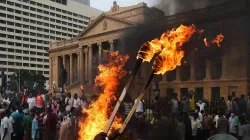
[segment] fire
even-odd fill
[[[144,43],[141,47],[138,53],[137,58],[138,60],[139,58],[143,60],[143,62],[150,62],[154,55],[154,54],[158,53],[162,50],[162,46],[158,39],[155,39],[150,42],[149,41]]]
[[[220,43],[221,42],[224,40],[224,36],[221,34],[217,35],[212,41],[212,43],[218,44],[217,45],[219,48],[221,46]]]
[[[207,43],[207,38],[204,38],[204,42],[207,47],[209,47],[210,46],[208,42]]]
[[[79,133],[79,140],[93,140],[96,135],[104,130],[105,126],[107,125],[108,119],[108,114],[111,110],[109,104],[115,100],[116,100],[115,93],[119,83],[119,81],[122,77],[126,75],[127,72],[123,69],[124,66],[129,57],[127,56],[122,56],[117,53],[119,52],[113,52],[112,51],[110,59],[108,64],[102,64],[98,66],[99,71],[99,75],[97,77],[96,75],[95,83],[95,87],[101,87],[102,91],[97,101],[90,104],[89,108],[83,111],[87,113],[87,117],[82,119],[79,123],[80,130]],[[116,119],[112,126],[112,129],[116,129],[121,127],[122,126],[121,119]]]
[[[170,71],[175,69],[176,67],[181,65],[181,60],[184,56],[184,51],[181,50],[182,45],[188,42],[191,38],[194,33],[198,33],[200,34],[205,30],[200,30],[196,29],[196,26],[192,24],[193,25],[188,26],[180,25],[177,29],[173,29],[162,34],[161,38],[156,43],[156,45],[161,44],[162,48],[162,50],[160,54],[156,57],[153,68],[155,72],[155,74],[163,74],[167,71]]]

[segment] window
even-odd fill
[[[8,48],[8,52],[14,52],[14,49]]]
[[[38,33],[37,34],[38,37],[43,37],[43,35]]]
[[[1,34],[0,32],[0,37],[6,38],[6,34]]]
[[[51,11],[52,10],[55,10],[55,7],[50,6]]]
[[[8,26],[9,25],[13,25],[14,27],[14,22],[11,22],[7,21]]]
[[[29,29],[29,25],[23,25],[23,28],[25,28]]]
[[[0,6],[0,10],[4,10],[5,12],[6,8],[7,7]]]
[[[43,41],[44,40],[37,40],[37,43],[41,43],[42,45]]]
[[[57,36],[58,35],[61,35],[61,32],[56,31]]]
[[[67,25],[67,22],[63,21],[62,22],[63,25]]]
[[[62,16],[62,19],[67,19],[67,17],[66,16]]]
[[[67,33],[62,33],[62,36],[67,36]]]
[[[22,37],[18,36],[16,36],[15,39],[20,40],[22,40]]]
[[[14,36],[12,35],[8,35],[8,38],[13,39],[14,39]]]
[[[68,20],[72,21],[72,18],[70,17],[68,17]]]
[[[14,12],[14,9],[10,8],[7,8],[7,9],[8,12]],[[6,9],[4,6],[5,9],[1,9],[4,10]]]
[[[51,22],[55,22],[55,19],[51,18],[50,19]]]
[[[55,40],[55,37],[54,36],[50,36],[51,41],[52,40]]]
[[[61,9],[57,8],[56,7],[56,11],[61,12]]]
[[[50,27],[55,28],[55,25],[51,24],[50,23]]]
[[[43,50],[43,46],[37,46],[37,49]]]
[[[23,63],[23,66],[28,67],[29,67],[29,64],[27,63]]]
[[[43,31],[43,29],[38,27],[37,28],[38,31]]]
[[[69,15],[72,15],[72,12],[68,12]]]
[[[15,33],[22,34],[22,30],[20,30],[16,29],[15,32]]]
[[[0,47],[0,51],[6,51],[6,48]]]
[[[36,36],[37,34],[33,32],[30,32],[31,37],[32,36]]]
[[[52,16],[56,16],[54,15],[56,14],[51,12],[50,15]]]
[[[15,10],[15,13],[20,14],[22,14],[22,11],[18,10]]]
[[[35,55],[36,55],[36,52],[32,51],[30,51],[30,54]]]
[[[47,17],[43,17],[44,20],[49,21],[49,18]]]
[[[35,19],[36,15],[31,13],[30,13],[30,17],[34,17]]]
[[[72,26],[72,23],[68,23],[68,26]]]
[[[14,6],[14,2],[7,1],[7,4],[10,5]]]
[[[13,59],[14,59],[14,56],[12,55],[8,55],[8,58]]]
[[[29,6],[23,5],[23,8],[29,10]]]
[[[36,39],[30,39],[30,42],[36,42]]]
[[[43,59],[37,58],[38,63],[39,62],[43,62]],[[37,53],[37,55],[38,55],[38,54]]]
[[[44,29],[44,33],[45,32],[49,33],[49,30],[48,29]]]
[[[13,46],[14,46],[14,42],[8,42],[8,45]]]
[[[34,26],[30,26],[30,29],[35,30],[36,30],[36,27]]]
[[[0,54],[0,58],[7,58],[7,55],[3,54]]]
[[[21,17],[15,16],[15,20],[21,21],[23,19]]]
[[[49,68],[49,66],[48,65],[44,65],[44,68]]]
[[[19,23],[15,23],[16,27],[22,27],[22,24]]]
[[[49,62],[49,60],[48,59],[44,59],[44,62]]]
[[[44,6],[40,3],[37,3],[37,6],[43,7]]]
[[[43,7],[49,9],[49,6],[44,4]]]
[[[78,20],[77,19],[73,19],[74,22],[78,22]]]
[[[43,13],[43,10],[39,9],[37,9],[38,14],[39,13]]]
[[[6,17],[6,14],[0,13],[1,18],[2,17]]]
[[[39,56],[42,56],[43,54],[44,53],[37,52],[38,57]],[[42,60],[41,61],[42,63]]]
[[[29,16],[29,13],[28,12],[24,12],[23,10],[23,15],[28,16]]]
[[[29,32],[27,31],[23,31],[23,34],[28,35],[29,35]]]
[[[23,18],[23,21],[28,22],[29,22],[29,19]]]
[[[36,67],[36,65],[34,64],[29,65],[32,67]]]
[[[29,57],[23,57],[23,60],[29,60]]]
[[[46,14],[49,15],[49,12],[45,10],[43,11],[45,15]]]
[[[36,11],[36,8],[32,7],[30,7],[31,12],[32,11]]]
[[[34,20],[30,20],[30,23],[35,24],[36,24],[36,21]]]
[[[16,43],[16,46],[22,47],[22,44],[20,43]]]
[[[37,21],[38,26],[39,25],[43,25],[43,23],[39,21]]]
[[[77,28],[78,26],[79,25],[73,24],[73,27]]]
[[[5,31],[6,31],[6,27],[0,27],[0,30]]]
[[[43,16],[39,15],[37,15],[38,20],[39,19],[43,19]]]
[[[36,46],[34,45],[30,45],[30,48],[35,49],[36,49]]]
[[[29,54],[29,51],[25,50],[23,50],[24,55],[25,54]]]
[[[17,59],[21,60],[23,58],[20,56],[16,56],[16,60]]]
[[[24,37],[23,40],[24,41],[29,41],[29,38]]]
[[[73,13],[73,16],[77,17],[77,14],[75,13]]]
[[[7,31],[10,32],[14,32],[14,29],[10,28],[7,28]]]
[[[49,39],[49,35],[44,35],[44,39],[45,38]]]
[[[61,18],[61,15],[57,14],[56,13],[56,17]]]
[[[20,50],[16,49],[15,52],[18,53],[22,53],[22,50]]]
[[[61,21],[60,20],[56,20],[56,23],[61,23]]]
[[[55,34],[55,31],[51,30],[50,29],[50,33]]]
[[[14,16],[12,15],[7,15],[7,18],[14,19]]]
[[[10,65],[14,66],[14,62],[8,62],[8,65]]]
[[[49,74],[49,71],[44,71],[44,74]]]
[[[61,26],[56,26],[57,29],[61,29]]]
[[[83,24],[83,21],[79,20],[80,21],[78,22]]]
[[[49,56],[49,54],[48,53],[44,53],[44,56]]]
[[[1,25],[2,24],[6,24],[6,21],[2,20],[0,20]]]
[[[21,4],[15,3],[15,6],[21,8],[23,6]]]
[[[36,2],[32,1],[30,1],[30,4],[35,5],[36,5]]]

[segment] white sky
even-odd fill
[[[90,0],[90,4],[92,8],[93,7],[99,9],[103,11],[109,11],[113,4],[114,0]],[[135,5],[141,2],[144,2],[148,4],[148,6],[150,6],[154,5],[155,1],[156,0],[116,0],[118,5],[122,7]]]

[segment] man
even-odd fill
[[[29,106],[29,110],[30,110],[34,107],[36,106],[36,100],[32,95],[32,93],[30,93],[28,98],[27,101],[27,102]]]
[[[81,106],[81,102],[80,98],[79,98],[77,93],[74,94],[73,105],[74,110],[75,109],[79,109]]]
[[[196,107],[197,106],[201,109],[198,111],[202,111],[203,110],[204,112],[205,106],[206,104],[201,100],[200,100],[196,103]]]
[[[211,115],[205,110],[204,112],[203,123],[203,131],[206,139],[209,138],[210,131],[212,130],[213,126],[213,119]]]
[[[62,64],[61,71],[61,87],[62,89],[61,93],[64,93],[64,86],[67,80],[67,72],[63,65]]]
[[[10,101],[7,94],[5,94],[3,101],[4,104],[5,102],[8,106],[10,103]]]
[[[179,112],[179,102],[177,98],[177,93],[174,93],[173,99],[170,101],[170,103],[172,107],[172,112],[171,110],[172,114],[172,115],[177,116]]]
[[[244,119],[243,121],[244,117],[241,117],[240,119],[240,123],[243,124],[245,125],[243,125],[240,127],[239,136],[240,138],[238,139],[243,140],[250,140],[250,122],[246,123],[248,124],[244,124],[245,121]]]
[[[26,109],[23,111],[25,115],[23,119],[24,134],[23,139],[24,140],[30,140],[31,136],[32,121],[30,114],[30,111],[27,109]]]
[[[2,72],[2,79],[1,92],[2,96],[5,92],[6,90],[6,85],[7,77],[4,72],[3,70]]]
[[[6,110],[4,110],[4,109],[0,111],[1,113],[1,120],[2,118],[1,125],[1,130],[0,128],[1,132],[1,140],[11,140],[11,136],[9,130],[10,129],[9,124],[9,120],[7,115]]]
[[[46,121],[45,122],[45,137],[44,135],[45,139],[43,140],[55,140],[56,136],[56,131],[57,127],[56,129],[57,123],[57,118],[55,114],[53,113],[52,112],[51,108],[48,108],[47,111],[48,112]]]
[[[13,134],[14,140],[21,140],[23,139],[23,135],[24,131],[22,123],[24,115],[23,116],[23,112],[21,108],[17,109],[19,110],[13,112],[11,115],[13,117],[14,121],[13,130],[14,130]]]
[[[40,113],[44,112],[44,106],[45,96],[40,92],[38,92],[38,94],[36,98],[36,106],[38,110]]]
[[[194,111],[195,109],[195,95],[193,91],[190,91],[189,94],[190,94],[189,101],[189,107],[190,111]]]
[[[143,111],[143,106],[144,106],[142,101],[143,100],[139,101],[139,103],[136,109],[136,117],[140,117],[138,116],[143,115],[144,109]],[[137,98],[135,101],[136,104],[137,100]]]
[[[229,113],[233,111],[232,100],[232,96],[228,96],[228,98],[227,103],[226,101],[228,111],[227,112]]]
[[[238,129],[237,131],[238,126],[238,122],[239,122],[237,115],[236,117],[234,113],[231,113],[231,115],[229,119],[229,133],[236,138],[238,138],[237,133]]]
[[[152,109],[154,118],[155,118],[157,114],[157,116],[160,115],[161,117],[161,104],[159,100],[159,96],[155,96],[155,100],[152,105],[151,108]]]
[[[239,101],[239,116],[243,115],[245,112],[246,114],[247,106],[244,95],[241,95],[241,97]]]
[[[70,114],[71,113],[72,103],[73,105],[73,100],[71,96],[71,95],[70,91],[67,95],[66,99],[65,97],[65,102],[66,108],[65,109],[67,114]]]
[[[224,116],[222,112],[220,112],[219,115],[217,130],[218,133],[226,133],[224,134],[228,133],[229,127],[229,123],[228,119]]]
[[[33,114],[32,126],[31,135],[32,140],[38,140],[39,139],[39,135],[38,124],[37,116],[39,116],[39,114],[37,113],[35,114]]]
[[[181,102],[181,106],[183,114],[184,113],[188,113],[189,111],[189,101],[187,97],[185,96],[184,96]]]

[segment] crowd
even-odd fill
[[[32,96],[35,94],[23,92],[25,93],[18,93],[15,95],[4,95],[3,99],[0,106],[0,113],[1,121],[0,132],[1,140],[64,140],[74,139],[77,137],[77,122],[82,112],[82,109],[86,107],[88,103],[87,102],[85,96],[79,98],[76,92],[72,98],[71,93],[67,93],[66,97],[63,95],[57,98],[51,94],[45,94],[39,93],[35,96]],[[26,95],[29,94],[29,96]]]

